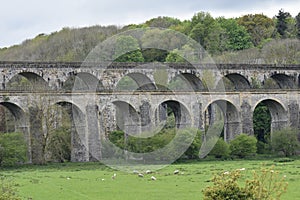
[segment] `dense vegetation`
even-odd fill
[[[213,18],[209,13],[201,12],[197,13],[189,20],[182,21],[178,19],[167,17],[159,17],[151,19],[141,24],[131,24],[123,27],[111,26],[96,26],[84,28],[64,28],[60,31],[49,34],[40,34],[33,39],[26,40],[21,44],[6,48],[0,49],[0,60],[51,61],[83,61],[91,50],[100,42],[118,33],[136,28],[157,27],[166,28],[180,32],[192,38],[199,43],[214,57],[215,61],[224,63],[225,62],[235,63],[239,62],[250,63],[300,63],[299,57],[300,53],[300,13],[294,18],[287,12],[280,10],[275,17],[270,18],[262,14],[250,14],[235,18],[231,18],[227,19],[223,17]],[[169,61],[183,61],[174,57],[174,52],[167,52],[155,49],[143,49],[140,47],[140,51],[131,52],[130,55],[124,55],[119,58],[115,57],[114,59],[119,62],[130,61],[134,62]],[[145,41],[135,41],[131,38],[118,38],[120,45],[129,45],[133,46],[140,45]],[[172,46],[176,47],[176,42],[169,39],[167,31],[165,35],[159,35],[160,39]],[[156,32],[150,29],[147,35],[148,39]],[[118,55],[118,48],[115,55]]]

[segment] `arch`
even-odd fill
[[[270,78],[274,80],[277,84],[280,89],[293,89],[297,88],[296,85],[296,84],[292,76],[289,76],[285,74],[273,74]]]
[[[46,80],[45,80],[39,75],[33,72],[20,72],[12,77],[7,83],[6,85],[6,89],[21,90],[34,90],[38,89],[39,90],[48,89],[50,88]],[[19,77],[23,77],[28,81],[21,80],[23,79]]]
[[[224,78],[227,78],[233,85],[235,90],[239,90],[250,89],[251,87],[251,85],[248,79],[242,75],[237,73],[231,73],[224,76]]]
[[[195,74],[187,73],[181,73],[177,75],[169,82],[168,87],[173,90],[194,91],[207,91],[207,88],[200,78],[198,78]]]
[[[101,111],[100,120],[101,118],[100,124],[101,128],[102,128],[106,138],[107,138],[110,132],[117,130],[121,130],[125,132],[127,134],[133,134],[139,133],[140,129],[140,117],[134,106],[127,102],[119,100],[116,100],[104,106],[102,110]]]
[[[77,72],[79,73],[74,72],[70,72],[69,75],[69,76],[65,82],[63,84],[62,89],[69,91],[100,91],[104,89],[102,82],[95,76],[93,74],[86,72]]]
[[[66,101],[59,101],[54,104],[54,106],[57,105],[65,109],[67,115],[68,115],[70,122],[71,123],[66,125],[64,124],[60,125],[63,126],[68,126],[66,127],[70,129],[70,140],[71,146],[70,153],[71,155],[70,160],[73,162],[77,162],[88,161],[88,155],[87,146],[88,144],[86,140],[86,131],[85,116],[81,109],[73,103]],[[66,116],[58,116],[63,114],[57,112],[57,120],[62,120],[62,117],[66,119]],[[56,128],[60,126],[58,124]]]
[[[17,105],[13,103],[9,102],[0,102],[0,106],[1,105],[8,109],[12,114],[16,120],[22,122],[22,124],[25,124],[26,120],[25,122],[25,115],[26,117],[24,110]]]
[[[138,89],[139,90],[152,90],[152,91],[157,89],[156,84],[152,82],[150,78],[144,74],[136,72],[132,73],[129,73],[127,74],[118,81],[115,88],[117,90],[133,90],[133,91]],[[135,84],[131,84],[132,86],[133,87],[126,88],[124,89],[120,87],[120,86],[124,80],[125,77],[129,77],[130,79],[134,81]]]
[[[219,129],[223,127],[219,127],[216,127],[218,133],[214,133],[214,128],[212,127],[216,125],[216,124],[215,123],[219,121],[220,123],[220,119],[221,118],[217,117],[217,108],[221,109],[222,114],[222,118],[223,124],[224,122],[223,128],[224,140],[227,141],[232,140],[236,135],[241,134],[241,120],[239,112],[236,106],[231,102],[227,100],[219,99],[221,100],[216,100],[210,103],[206,108],[204,112],[204,120],[205,126],[209,125],[208,132],[208,134],[212,134],[216,136],[220,136],[217,134],[221,133],[222,130]],[[208,121],[207,125],[206,121]],[[217,124],[217,126],[219,126],[219,124]]]
[[[169,109],[173,112],[175,120],[175,128],[180,128],[191,127],[192,125],[192,119],[191,114],[187,108],[184,104],[178,101],[174,100],[166,100],[159,104],[155,111],[155,120],[157,125],[162,123],[163,122],[164,122],[166,126],[166,121],[170,110]]]
[[[271,116],[271,134],[276,130],[282,129],[283,127],[287,126],[288,122],[288,114],[287,110],[281,102],[275,99],[265,99],[258,101],[254,107],[254,109],[256,108],[258,104],[262,103],[267,106],[270,112]]]

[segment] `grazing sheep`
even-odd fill
[[[116,173],[114,173],[114,175],[112,177],[113,181],[116,177]]]
[[[175,174],[179,174],[179,170],[175,170],[174,173]]]
[[[156,177],[152,176],[151,175],[151,180],[155,181],[156,179],[157,181]]]
[[[133,170],[133,174],[138,174],[139,172],[137,170]]]
[[[138,177],[144,177],[144,176],[141,172],[140,174],[139,172]]]
[[[152,173],[151,170],[146,170],[146,174],[151,174]]]

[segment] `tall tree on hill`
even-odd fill
[[[283,39],[284,38],[286,37],[286,31],[288,28],[288,23],[287,21],[288,17],[291,17],[290,13],[286,12],[285,13],[283,9],[279,10],[278,16],[277,14],[276,16],[277,20],[276,27],[277,31]]]
[[[262,14],[257,14],[251,15],[253,14],[248,14],[238,18],[238,24],[244,26],[249,34],[251,35],[251,40],[255,47],[259,45],[265,40],[272,37],[272,35],[274,32],[275,26],[274,21],[270,18]]]
[[[300,38],[300,11],[296,17],[296,24],[297,34],[296,35],[299,40]]]
[[[216,54],[220,51],[220,35],[222,31],[222,29],[219,23],[208,13],[202,12],[200,12],[193,16],[193,17],[191,21],[191,29],[190,34],[189,36],[201,44],[209,53]]]

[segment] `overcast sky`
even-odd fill
[[[26,39],[32,38],[41,33],[51,34],[51,32],[58,31],[64,27],[79,27],[95,25],[124,25],[132,23],[142,23],[149,19],[159,16],[168,16],[183,19],[190,19],[196,12],[203,11],[211,13],[215,17],[223,16],[228,17],[237,17],[248,14],[262,13],[270,17],[275,16],[281,8],[295,16],[300,12],[300,0],[253,0],[249,1],[241,0],[182,0],[180,1],[172,0],[80,0],[9,0],[1,2],[0,23],[0,48],[9,46],[20,43]]]

